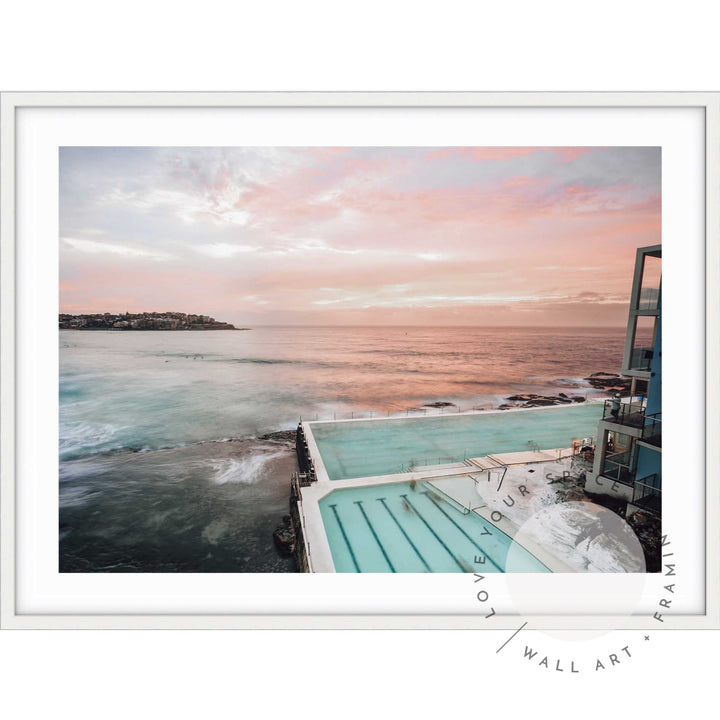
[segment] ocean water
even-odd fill
[[[271,532],[288,509],[289,476],[295,466],[291,435],[299,419],[327,419],[374,415],[404,415],[496,406],[508,395],[520,392],[594,394],[581,380],[594,371],[619,371],[624,341],[624,329],[468,328],[307,328],[273,327],[239,331],[171,332],[60,331],[60,403],[60,571],[74,572],[249,572],[292,571],[292,562],[275,551]],[[445,409],[422,407],[437,401],[455,404]]]

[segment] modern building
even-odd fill
[[[606,401],[602,418],[599,423],[592,471],[587,473],[585,488],[588,492],[613,496],[627,501],[626,517],[639,510],[660,517],[662,476],[661,407],[662,348],[661,341],[661,245],[641,247],[637,250],[623,361],[622,374],[632,379],[630,396]]]

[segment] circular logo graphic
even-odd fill
[[[629,615],[636,613],[646,580],[645,556],[640,540],[627,522],[610,509],[588,502],[565,502],[546,506],[533,514],[520,526],[514,537],[506,558],[506,582],[514,607],[521,616],[557,613],[560,606],[564,614]],[[553,555],[553,573],[543,574],[522,572],[527,551],[542,557],[542,547],[551,547]],[[585,640],[605,634],[610,630],[556,631],[544,630],[545,633],[567,640]],[[617,574],[622,574],[622,592],[618,592],[619,584],[613,581]]]

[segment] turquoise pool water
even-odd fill
[[[403,482],[358,488],[335,490],[321,500],[319,504],[336,572],[393,572],[397,573],[448,572],[504,572],[509,549],[513,547],[512,567],[514,572],[550,572],[542,563],[503,532],[474,513],[465,514],[452,502],[426,483]],[[475,561],[481,556],[487,558],[482,565]]]
[[[528,442],[533,442],[543,449],[570,447],[572,439],[594,436],[602,413],[602,403],[503,413],[437,416],[420,418],[350,422],[311,423],[311,428],[330,479],[334,480],[385,475],[402,472],[412,465],[436,465],[496,453],[523,451],[529,449]]]

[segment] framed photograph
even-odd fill
[[[4,628],[449,628],[562,630],[708,629],[720,627],[718,533],[720,504],[719,417],[720,95],[711,93],[9,93],[2,96],[2,622]]]

